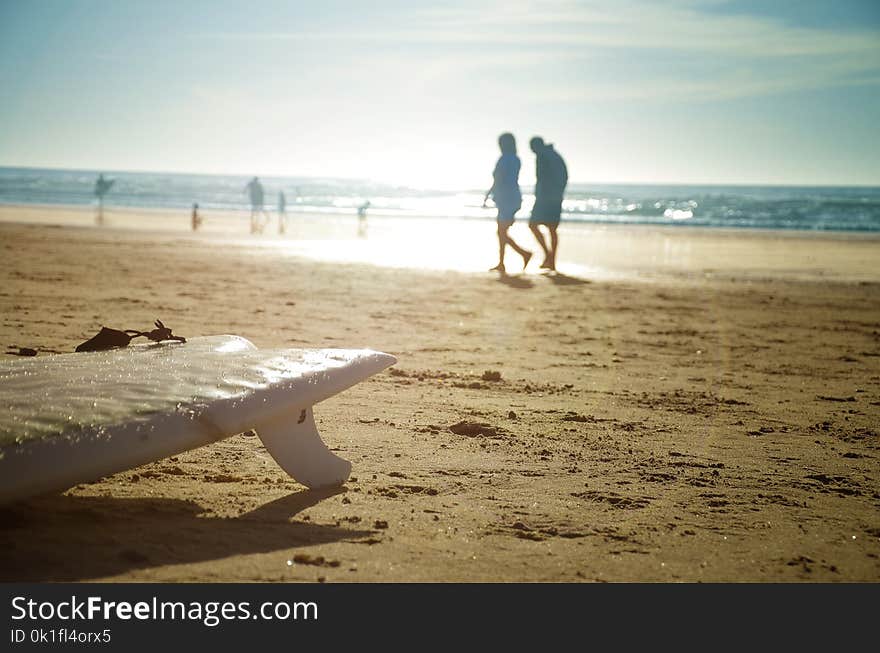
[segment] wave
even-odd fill
[[[563,221],[615,224],[642,224],[734,228],[880,232],[880,189],[871,187],[817,187],[592,185],[572,184],[567,191],[563,207]],[[436,191],[345,179],[290,177],[263,177],[267,210],[275,209],[280,191],[285,193],[288,212],[353,213],[367,199],[372,214],[406,217],[445,217],[495,219],[495,210],[482,207],[482,191],[467,189],[452,191]],[[248,176],[120,172],[104,172],[106,176],[116,181],[105,203],[125,207],[188,210],[196,201],[203,210],[248,210],[246,187]],[[98,171],[0,168],[0,204],[91,205],[95,200],[93,190]],[[520,218],[528,215],[534,200],[529,188],[525,188]]]

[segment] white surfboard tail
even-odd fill
[[[338,487],[348,479],[352,464],[331,452],[319,436],[311,407],[396,363],[395,356],[371,350],[321,349],[258,350],[252,343],[235,335],[194,338],[184,344],[137,345],[108,352],[66,354],[24,361],[0,362],[0,403],[8,410],[0,415],[0,503],[66,488],[181,453],[254,429],[275,461],[297,481],[310,488]]]

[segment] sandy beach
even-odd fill
[[[328,445],[353,463],[352,478],[337,491],[309,491],[285,475],[250,433],[65,491],[0,508],[0,581],[602,582],[878,582],[880,572],[880,238],[867,236],[664,230],[644,227],[563,228],[559,275],[534,271],[502,277],[484,271],[496,255],[493,223],[469,223],[467,238],[423,226],[401,234],[391,222],[371,221],[368,238],[335,238],[326,221],[304,220],[291,239],[186,232],[186,226],[148,231],[113,223],[93,228],[87,211],[7,207],[1,208],[0,341],[6,350],[33,347],[43,356],[70,351],[104,326],[147,329],[158,318],[183,337],[237,333],[260,347],[367,347],[396,355],[396,366],[317,406],[314,415]],[[523,224],[511,234],[532,246]]]

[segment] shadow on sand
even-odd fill
[[[559,272],[553,272],[544,275],[556,285],[583,285],[593,283],[589,280],[583,279],[576,277],[569,276]]]
[[[296,514],[344,490],[337,488],[328,490],[301,490],[274,500],[236,518],[211,517],[197,502],[175,499],[51,496],[11,505],[0,510],[0,582],[77,581],[116,575],[135,569],[216,560],[239,554],[264,553],[308,545],[366,538],[375,532],[368,530],[355,530],[344,527],[289,521]]]
[[[498,281],[513,288],[520,289],[530,289],[534,287],[534,283],[529,279],[523,276],[515,275],[499,274]]]

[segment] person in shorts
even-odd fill
[[[504,258],[506,245],[510,245],[523,259],[523,269],[525,269],[533,253],[521,247],[510,237],[508,232],[515,220],[515,214],[521,207],[522,199],[518,181],[521,164],[520,160],[516,153],[516,144],[514,136],[510,133],[502,133],[497,140],[502,153],[495,166],[493,173],[493,185],[486,193],[483,202],[483,207],[491,195],[498,210],[497,219],[497,231],[499,247],[499,262],[491,271],[505,272]]]
[[[251,233],[262,233],[266,225],[270,219],[264,208],[264,189],[257,176],[252,179],[246,186],[245,191],[249,197],[251,206],[250,221],[250,229]]]
[[[541,137],[535,136],[530,141],[530,147],[536,156],[536,174],[535,201],[529,223],[530,229],[544,252],[545,257],[540,267],[551,271],[556,269],[556,259],[558,247],[558,236],[557,231],[560,221],[562,202],[568,179],[568,172],[564,160],[555,150],[552,144],[545,143]],[[540,229],[541,225],[547,229],[550,242],[549,248]]]

